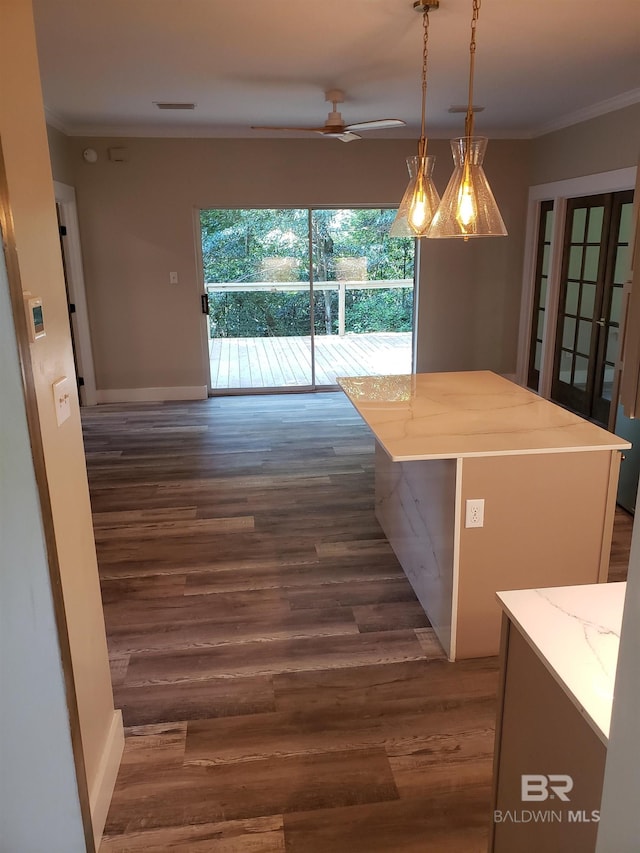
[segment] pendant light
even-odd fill
[[[428,232],[428,238],[470,237],[493,236],[505,236],[507,232],[482,166],[487,143],[487,138],[474,136],[473,85],[476,45],[476,29],[481,0],[473,0],[473,10],[471,28],[469,84],[469,94],[464,136],[450,141],[454,162],[454,170]]]
[[[418,0],[412,7],[423,14],[422,103],[421,132],[418,147],[418,155],[406,158],[410,179],[389,232],[391,237],[402,237],[406,236],[421,237],[426,235],[440,199],[432,179],[435,157],[426,155],[427,141],[425,133],[429,20],[429,10],[438,8],[440,0]]]

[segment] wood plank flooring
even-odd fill
[[[123,709],[127,744],[101,847],[103,853],[180,850],[196,853],[474,853],[485,850],[488,831],[497,670],[495,658],[449,664],[373,515],[373,443],[370,433],[341,393],[219,398],[202,402],[105,406],[83,412],[86,452],[116,706]],[[625,575],[631,527],[628,515],[617,515],[612,565],[617,580]]]
[[[279,388],[311,385],[311,341],[309,336],[288,336],[273,338],[215,338],[210,341],[210,366],[212,386],[215,390],[236,389]],[[394,374],[411,372],[411,332],[390,333],[351,333],[341,337],[337,335],[319,335],[315,336],[316,386],[335,386],[339,376]]]

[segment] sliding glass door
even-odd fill
[[[216,209],[200,211],[202,254],[209,329],[209,349],[212,391],[217,392],[280,389],[310,389],[335,386],[338,376],[410,372],[413,311],[414,242],[411,238],[391,239],[387,233],[396,211],[385,209]]]
[[[290,209],[224,210],[201,211],[202,258],[208,305],[211,384],[213,389],[295,387],[312,385],[312,371],[309,338],[311,309],[310,292],[307,211]]]

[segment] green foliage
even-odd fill
[[[306,209],[214,209],[200,212],[205,283],[309,282],[309,215]],[[414,243],[411,238],[391,239],[387,233],[396,211],[379,209],[312,210],[311,223],[314,290],[313,306],[315,331],[319,334],[336,334],[338,330],[338,297],[336,291],[322,290],[322,281],[334,281],[344,277],[361,280],[409,279],[413,277]],[[272,290],[265,287],[264,291],[210,293],[211,337],[247,337],[309,335],[311,307],[308,292]],[[347,288],[345,322],[347,332],[406,331],[411,329],[412,289],[358,290]]]
[[[402,332],[411,331],[412,325],[413,291],[407,288],[400,289],[347,291],[345,311],[345,331],[355,333],[384,332]]]

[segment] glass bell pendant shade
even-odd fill
[[[482,166],[488,140],[483,137],[462,137],[451,141],[454,164],[454,171],[450,179],[439,206],[432,220],[428,234],[429,238],[500,236],[508,234]]]
[[[407,163],[410,179],[389,232],[391,237],[421,237],[426,235],[432,219],[440,200],[432,179],[432,175],[435,163],[435,156],[425,156],[415,155],[407,158]]]

